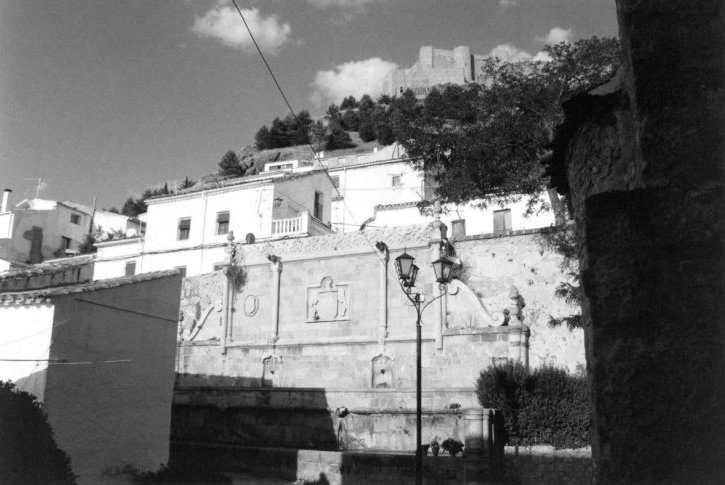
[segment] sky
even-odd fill
[[[230,0],[0,0],[0,188],[11,188],[14,204],[39,192],[41,198],[72,201],[90,205],[96,196],[98,208],[121,207],[126,198],[169,180],[197,179],[216,170],[223,153],[252,144],[259,127],[288,112]],[[495,54],[513,60],[535,56],[545,43],[617,35],[615,0],[236,0],[295,111],[305,109],[320,117],[327,105],[349,94],[377,93],[384,75],[395,67],[406,68],[416,62],[420,46],[430,45],[444,50],[467,44],[475,54]]]

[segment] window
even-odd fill
[[[503,210],[498,210],[493,212],[494,220],[494,233],[500,233],[512,230],[511,217],[511,209],[505,209]]]
[[[339,188],[339,176],[332,176],[331,178],[332,184],[334,188]]]
[[[136,261],[127,261],[125,265],[125,276],[132,276],[136,274]]]
[[[402,186],[401,177],[400,175],[394,175],[396,176],[392,176],[391,183],[392,187],[400,187]]]
[[[179,271],[181,275],[183,279],[184,278],[186,277],[186,266],[179,266],[174,268]]]
[[[320,191],[315,191],[314,198],[314,217],[318,219],[322,220],[323,214],[323,195]]]
[[[70,238],[63,236],[61,236],[62,241],[61,244],[61,248],[65,250],[70,249],[71,245],[72,242]]]
[[[177,236],[177,240],[185,240],[189,239],[190,231],[190,226],[191,218],[182,218],[179,219]]]
[[[229,221],[230,213],[227,211],[217,213],[216,226],[216,234],[219,235],[227,234],[229,231]]]
[[[70,219],[71,224],[80,225],[81,218],[79,214],[71,214]]]

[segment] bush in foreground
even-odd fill
[[[0,381],[0,483],[7,485],[36,484],[71,485],[76,483],[70,464],[70,460],[66,453],[58,448],[46,415],[36,397],[26,392],[18,391],[13,383]]]
[[[477,383],[479,401],[483,407],[503,409],[506,433],[506,444],[527,446],[541,444],[552,445],[556,448],[577,448],[590,445],[590,418],[589,385],[587,378],[569,375],[565,370],[547,366],[541,367],[529,372],[520,364],[507,363],[499,366],[491,366],[480,374]]]

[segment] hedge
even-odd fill
[[[69,456],[57,447],[52,430],[41,405],[32,394],[16,390],[13,383],[0,381],[0,483],[7,485],[21,484],[70,485],[75,484],[75,476],[72,471]]]
[[[493,366],[482,372],[477,381],[477,390],[480,404],[484,407],[503,410],[506,434],[506,444],[526,446],[541,444],[553,445],[556,449],[567,448],[578,448],[590,445],[590,421],[589,383],[587,378],[569,375],[565,370],[548,366],[541,367],[529,372],[519,363],[508,363],[503,365]]]

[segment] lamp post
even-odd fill
[[[422,485],[422,466],[423,460],[421,443],[422,437],[422,361],[421,357],[422,351],[422,313],[431,303],[447,294],[447,286],[450,281],[453,262],[445,257],[441,257],[432,263],[441,294],[424,304],[423,295],[418,291],[414,291],[419,268],[414,264],[415,258],[405,252],[394,260],[401,288],[416,310],[416,416],[415,485]]]

